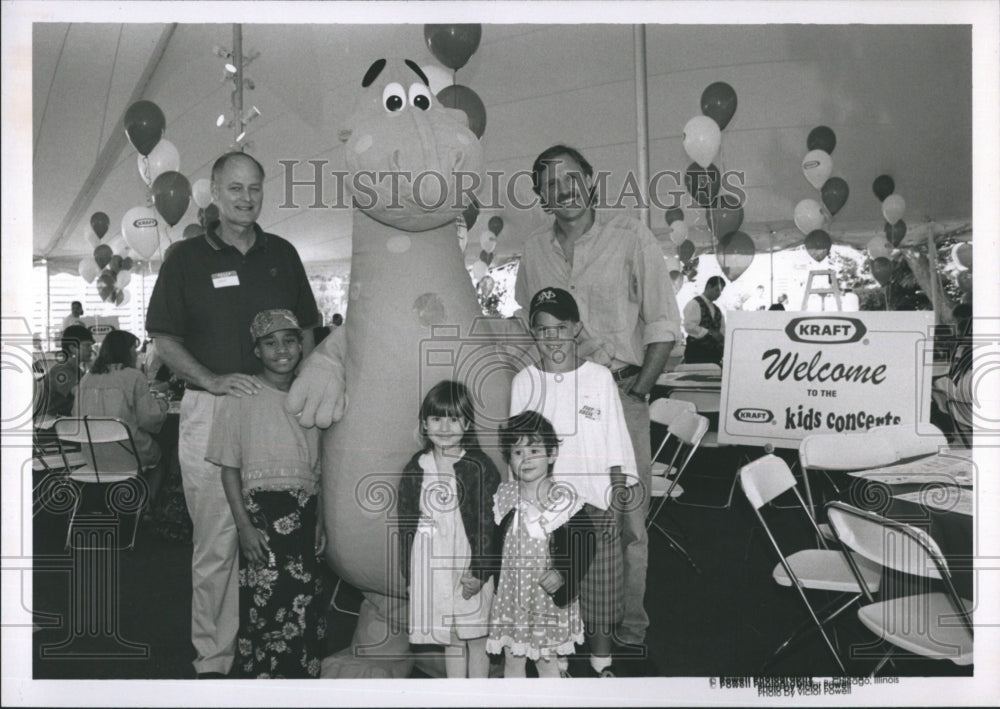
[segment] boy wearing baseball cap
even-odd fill
[[[217,408],[205,460],[221,466],[222,484],[237,527],[240,548],[239,597],[238,670],[242,677],[297,678],[318,677],[324,651],[325,621],[321,593],[321,555],[326,544],[320,508],[319,429],[302,427],[284,408],[284,401],[302,355],[302,332],[294,313],[283,308],[258,312],[251,325],[255,356],[263,363],[262,386],[257,395],[250,397],[225,396]]]
[[[608,368],[582,358],[575,345],[582,329],[578,307],[572,295],[563,289],[550,287],[539,291],[531,298],[529,325],[540,355],[540,365],[530,365],[516,375],[512,383],[511,416],[527,410],[537,411],[551,421],[562,444],[553,472],[553,480],[572,489],[598,531],[597,552],[580,588],[581,611],[591,652],[591,666],[598,677],[615,677],[611,666],[612,634],[623,613],[621,536],[617,521],[623,510],[616,509],[630,496],[626,488],[639,482],[634,455],[615,381]]]

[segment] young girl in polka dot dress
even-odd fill
[[[487,651],[505,654],[505,677],[526,677],[526,660],[533,660],[539,677],[559,677],[558,656],[575,653],[575,645],[584,642],[578,597],[579,582],[586,572],[593,554],[593,528],[588,515],[580,511],[581,505],[570,488],[556,484],[551,477],[559,443],[551,423],[538,412],[527,411],[510,419],[500,431],[501,448],[517,480],[501,484],[495,497],[494,513],[502,539],[502,569],[491,615]]]

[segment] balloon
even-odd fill
[[[849,189],[846,181],[839,177],[832,177],[823,184],[821,191],[822,202],[833,216],[843,207],[847,200],[849,195]]]
[[[107,266],[110,271],[114,273],[118,273],[121,270],[123,262],[123,257],[119,255],[115,254],[110,260]]]
[[[718,153],[721,142],[721,134],[719,126],[716,121],[707,116],[696,116],[689,120],[684,128],[683,146],[688,156],[701,167],[707,168]]]
[[[866,246],[869,256],[873,259],[881,257],[889,257],[893,251],[893,246],[889,240],[881,236],[876,236],[869,241]]]
[[[823,228],[825,224],[825,219],[819,203],[812,199],[803,199],[795,206],[793,216],[794,222],[799,230],[805,235],[815,230]]]
[[[424,28],[425,41],[432,54],[444,65],[454,70],[462,68],[478,48],[481,38],[482,29],[480,24],[454,24],[448,25],[426,24]]]
[[[706,208],[710,206],[718,194],[721,183],[721,176],[717,167],[713,164],[703,169],[697,163],[693,163],[688,167],[685,177],[685,183],[688,190],[698,205]]]
[[[124,257],[122,264],[122,269],[129,271],[131,271],[134,267],[136,265],[134,261],[131,257]]]
[[[192,197],[198,207],[203,209],[209,206],[213,200],[210,181],[205,178],[201,178],[193,183],[192,188]]]
[[[482,249],[479,256],[479,260],[483,262],[488,265],[493,261],[494,257],[494,253]]]
[[[900,220],[904,215],[906,206],[905,201],[899,194],[891,194],[883,200],[882,209],[882,213],[886,221],[890,224],[894,224]]]
[[[184,227],[182,239],[186,239],[193,238],[204,234],[204,229],[201,225],[192,223]]]
[[[807,138],[807,150],[821,150],[829,154],[833,153],[836,143],[836,138],[834,132],[828,126],[819,126],[811,130]]]
[[[958,264],[966,269],[971,269],[973,261],[972,256],[972,243],[962,243],[957,245],[953,250],[953,257]]]
[[[695,251],[695,246],[691,241],[687,240],[679,245],[677,249],[678,255],[682,262],[686,263],[689,262]]]
[[[467,245],[468,239],[468,230],[464,227],[458,230],[458,239],[459,247],[460,251],[464,253]]]
[[[177,224],[186,212],[191,200],[191,187],[186,177],[179,173],[171,171],[163,173],[154,180],[152,188],[153,200],[156,209],[171,227]]]
[[[126,305],[130,300],[130,294],[128,291],[124,291],[120,290],[116,295],[115,300],[116,306],[120,307]]]
[[[886,238],[891,242],[893,246],[897,246],[901,243],[907,232],[907,227],[905,222],[901,220],[894,224],[885,223],[884,228]]]
[[[88,284],[93,282],[97,277],[100,271],[100,267],[92,256],[87,256],[80,260],[78,267],[78,273]]]
[[[102,269],[107,266],[113,256],[111,248],[105,244],[101,244],[94,249],[93,256],[95,262],[98,268]]]
[[[465,86],[456,84],[444,88],[437,96],[439,103],[445,107],[462,110],[466,115],[469,129],[480,139],[484,135],[487,121],[485,108],[481,100],[473,90]]]
[[[887,285],[891,280],[893,265],[891,260],[885,257],[880,257],[873,260],[871,267],[871,271],[872,275],[879,284],[883,286]]]
[[[218,221],[220,217],[218,207],[213,203],[202,209],[200,209],[198,215],[198,222],[204,227],[214,222]]]
[[[742,207],[738,206],[734,209],[720,206],[714,206],[707,210],[708,223],[717,239],[722,240],[727,236],[738,230],[742,224],[744,217],[744,212]],[[723,200],[718,200],[718,202],[723,202]]]
[[[496,247],[496,236],[489,232],[483,232],[480,238],[480,244],[483,251],[488,254],[492,254]]]
[[[820,150],[811,150],[805,156],[802,163],[802,170],[805,177],[814,188],[820,189],[829,178],[832,172],[833,164],[830,155],[824,151]]]
[[[805,246],[808,253],[815,261],[819,262],[826,258],[830,252],[832,242],[828,233],[822,230],[814,230],[808,234],[805,240]]]
[[[486,263],[481,260],[477,260],[472,267],[472,274],[475,279],[478,280],[484,277],[488,272],[488,267]]]
[[[672,225],[676,222],[684,219],[684,213],[682,209],[677,207],[666,210],[665,219],[668,226]]]
[[[106,283],[98,282],[97,289],[98,289],[98,293],[102,300],[106,302],[110,300],[114,297],[114,286]]]
[[[689,228],[686,222],[681,220],[673,223],[670,228],[670,239],[674,244],[678,246],[688,239],[689,233]]]
[[[489,219],[488,223],[488,227],[489,231],[498,236],[504,227],[504,222],[502,218],[498,216],[494,216]]]
[[[109,218],[106,213],[99,211],[90,216],[90,226],[99,241],[106,234],[110,224]]]
[[[93,230],[92,226],[87,226],[85,229],[85,238],[88,244],[92,249],[97,247],[100,243],[100,239]]]
[[[178,171],[180,164],[179,154],[175,146],[169,141],[165,139],[161,139],[147,156],[140,155],[137,159],[139,172],[147,186],[151,185],[159,175],[169,171]]]
[[[155,103],[145,100],[141,100],[129,106],[124,117],[124,126],[127,137],[131,143],[141,155],[149,155],[161,138],[165,127],[165,116]]]
[[[428,84],[432,94],[436,95],[444,88],[454,83],[454,73],[438,65],[429,64],[421,67],[428,80]]]
[[[477,221],[480,210],[480,206],[477,200],[473,197],[472,201],[465,209],[462,213],[462,215],[466,228],[471,229]]]
[[[731,235],[726,243],[722,248],[721,255],[716,255],[724,274],[732,281],[738,279],[751,264],[755,254],[755,247],[751,238],[743,232],[737,231]]]
[[[893,179],[888,175],[882,174],[874,180],[872,188],[874,193],[880,202],[885,200],[890,195],[894,192],[895,187]]]
[[[131,273],[127,270],[122,270],[117,273],[115,283],[115,287],[119,290],[123,289],[130,283],[131,279]]]
[[[733,88],[725,82],[716,82],[711,84],[703,91],[700,102],[702,113],[706,116],[712,118],[720,130],[725,129],[737,109],[737,97]]]
[[[488,297],[495,287],[495,283],[494,279],[487,275],[481,279],[478,285],[478,289],[484,297]]]
[[[964,293],[972,293],[973,287],[973,278],[972,271],[967,270],[958,272],[956,279],[959,287]]]
[[[122,233],[128,246],[144,259],[150,259],[156,251],[159,244],[159,220],[154,210],[150,207],[138,206],[131,209],[125,214],[122,220]]]

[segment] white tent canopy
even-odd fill
[[[738,110],[723,134],[719,168],[744,173],[745,230],[762,250],[802,243],[790,217],[797,201],[820,194],[802,177],[801,164],[809,131],[820,124],[836,133],[833,175],[845,178],[851,195],[829,230],[835,242],[862,246],[884,228],[879,204],[870,187],[876,176],[890,173],[907,204],[908,243],[924,242],[929,229],[939,234],[971,223],[972,103],[971,29],[967,26],[781,25],[699,26],[647,25],[650,172],[684,173],[689,162],[682,145],[684,123],[700,112],[700,93],[713,81],[727,81],[738,94]],[[215,126],[220,113],[231,115],[231,84],[213,47],[232,47],[231,24],[88,24],[36,23],[33,28],[34,255],[70,268],[91,251],[84,237],[91,213],[103,210],[112,220],[106,239],[115,239],[126,210],[147,203],[148,191],[137,171],[137,153],[124,138],[121,119],[132,100],[153,100],[166,114],[166,137],[179,149],[182,173],[192,182],[208,176],[212,161],[233,143],[233,131]],[[424,43],[421,25],[243,25],[244,53],[260,55],[245,68],[255,88],[246,92],[245,105],[258,107],[262,115],[248,126],[250,150],[268,170],[262,225],[293,240],[306,262],[343,260],[350,255],[350,211],[335,208],[335,184],[329,173],[343,167],[337,129],[355,101],[364,71],[376,57],[406,55],[422,65],[438,64]],[[488,170],[502,171],[501,189],[512,174],[529,169],[534,155],[555,142],[565,142],[581,149],[598,170],[609,170],[608,193],[619,192],[636,163],[635,92],[632,28],[628,25],[486,25],[479,49],[456,77],[484,100],[488,121],[484,140]],[[470,235],[467,257],[475,260],[488,217],[502,215],[506,225],[496,248],[499,259],[518,253],[524,236],[545,218],[540,209],[515,210],[502,195],[497,209],[485,209]],[[288,181],[312,179],[310,160],[327,161],[321,207],[311,186],[296,187],[288,200]],[[693,241],[704,247],[711,243],[703,211],[684,201]],[[167,238],[174,240],[197,217],[194,203]],[[666,232],[662,209],[652,206],[653,230]],[[528,179],[516,182],[520,201],[529,201]],[[291,173],[282,161],[299,161]]]

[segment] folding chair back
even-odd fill
[[[932,424],[922,424],[913,423],[895,425],[879,426],[869,429],[866,435],[873,438],[883,438],[889,441],[895,451],[897,459],[903,459],[935,454],[948,446],[948,442],[942,431]]]
[[[788,490],[795,490],[795,479],[784,460],[774,455],[766,455],[742,467],[739,472],[739,480],[744,493],[754,509],[758,510]]]
[[[721,392],[718,390],[694,389],[674,389],[670,394],[670,398],[693,403],[699,413],[716,413],[720,411]]]
[[[667,427],[682,413],[696,413],[696,408],[693,403],[666,398],[660,398],[652,402],[649,407],[650,422]],[[658,447],[652,456],[654,475],[665,475],[667,468],[663,465],[655,462],[669,439],[669,429],[664,434]]]
[[[72,472],[72,477],[83,482],[111,482],[138,475],[143,467],[128,425],[118,418],[85,416],[80,418],[61,418],[55,422],[55,432],[60,443],[68,442],[80,444],[87,465]]]
[[[699,372],[721,374],[722,370],[722,366],[714,363],[681,363],[676,366],[673,371],[678,372]]]
[[[859,470],[889,465],[899,460],[893,445],[885,436],[871,436],[867,432],[858,434],[826,433],[808,435],[801,440],[798,454],[800,465],[805,469],[837,471]]]

